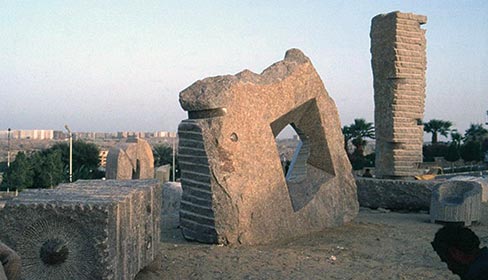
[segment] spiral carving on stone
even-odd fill
[[[18,252],[22,257],[22,274],[25,280],[44,279],[56,280],[77,279],[81,280],[96,279],[101,279],[96,275],[97,259],[97,255],[94,243],[87,232],[86,232],[74,221],[66,221],[68,220],[56,218],[39,219],[25,230],[22,236],[18,241]]]

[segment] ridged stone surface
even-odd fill
[[[480,220],[481,210],[482,187],[478,183],[471,181],[459,181],[449,180],[435,186],[432,195],[430,214],[431,222],[462,222],[466,226],[470,226],[472,222],[476,222]]]
[[[425,95],[426,47],[425,30],[419,27],[427,21],[427,17],[409,13],[394,12],[386,14],[381,14],[373,18],[370,35],[371,41],[372,66],[374,81],[375,120],[376,146],[376,152],[375,171],[378,178],[408,177],[418,175],[418,164],[422,162],[423,127],[422,122],[424,111]]]
[[[0,212],[0,224],[3,228],[0,232],[0,239],[18,252],[22,259],[22,276],[24,280],[107,279],[134,279],[135,275],[155,258],[160,237],[161,186],[158,180],[100,181],[78,181],[72,184],[61,185],[55,190],[27,190],[8,202]]]

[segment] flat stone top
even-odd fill
[[[161,184],[159,180],[155,179],[144,179],[142,180],[79,180],[75,182],[70,184],[68,183],[59,185],[58,188],[63,187],[68,187],[72,186],[77,187],[85,187],[90,186],[103,187],[107,186],[122,187],[149,187],[156,186]]]
[[[83,180],[68,184],[61,184],[55,189],[42,189],[38,190],[32,189],[23,191],[16,197],[8,201],[7,205],[42,204],[71,205],[78,205],[81,203],[86,203],[100,205],[112,205],[116,203],[125,201],[130,196],[142,191],[147,190],[160,184],[159,180],[154,179],[148,180]]]
[[[473,181],[460,181],[449,180],[444,182],[440,183],[434,187],[433,192],[434,194],[438,193],[442,197],[446,197],[461,196],[465,197],[483,193],[480,185]]]
[[[423,15],[419,15],[411,13],[403,13],[399,11],[395,11],[388,13],[384,14],[380,14],[376,16],[372,19],[372,23],[373,22],[380,20],[390,19],[395,18],[413,20],[418,21],[420,25],[428,23],[427,22],[427,17]]]
[[[205,78],[197,81],[180,93],[180,103],[183,109],[187,111],[196,111],[218,109],[227,107],[229,101],[228,97],[232,95],[232,89],[237,85],[242,83],[249,84],[264,85],[274,83],[278,80],[282,80],[291,75],[303,64],[311,64],[310,59],[306,56],[298,49],[291,49],[287,51],[283,60],[276,63],[267,68],[260,74],[256,74],[249,70],[244,70],[234,75],[228,75]]]

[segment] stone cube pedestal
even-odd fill
[[[464,223],[465,226],[470,226],[472,223],[480,220],[481,212],[481,204],[482,188],[476,182],[468,181],[446,181],[434,187],[431,200],[430,214],[431,222],[434,223]]]
[[[109,181],[80,181],[76,183],[62,185],[53,190],[29,190],[22,192],[19,196],[8,202],[0,212],[0,223],[2,227],[0,239],[19,253],[22,259],[22,276],[24,280],[37,279],[63,280],[67,279],[134,279],[135,275],[155,258],[160,236],[161,186],[158,180],[149,180]]]

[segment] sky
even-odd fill
[[[288,49],[299,48],[310,58],[338,108],[342,125],[348,125],[356,118],[363,118],[370,122],[374,120],[374,108],[369,31],[371,20],[375,15],[394,11],[411,12],[428,16],[428,23],[422,26],[427,30],[427,83],[424,121],[435,118],[452,121],[462,133],[471,123],[485,123],[488,106],[488,1],[431,0],[425,1],[372,0],[352,1],[245,1],[169,1],[50,1],[0,0],[0,129],[48,129],[63,130],[64,124],[68,124],[72,131],[176,131],[179,122],[187,117],[178,103],[179,92],[198,80],[212,76],[237,73],[246,68],[258,74],[274,62],[281,60]]]

